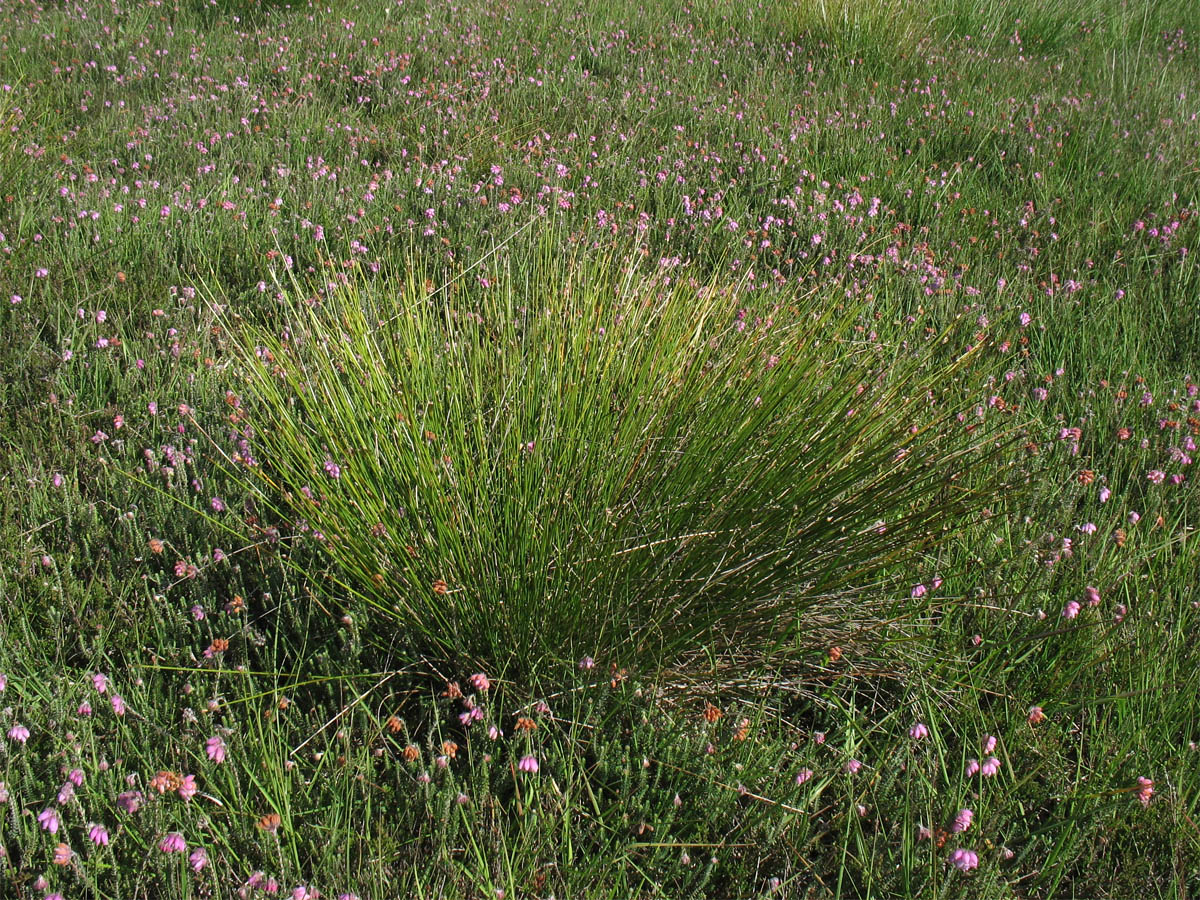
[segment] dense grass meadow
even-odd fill
[[[1112,897],[1185,898],[1200,894],[1200,496],[1193,464],[1200,420],[1200,8],[1190,0],[854,3],[405,0],[327,4],[202,0],[55,2],[0,2],[0,560],[0,899],[256,898]]]

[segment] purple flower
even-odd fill
[[[117,805],[123,810],[131,815],[137,812],[143,801],[143,794],[139,791],[127,791],[118,795],[117,800]]]
[[[106,692],[108,684],[108,678],[102,673],[97,673],[93,675],[92,680],[95,690],[102,694]]]
[[[197,848],[188,857],[191,868],[198,873],[204,868],[208,861],[206,851],[202,848]]]
[[[59,828],[60,821],[57,812],[52,808],[47,808],[38,815],[37,820],[43,829],[52,834],[56,834]]]
[[[7,677],[2,673],[0,673],[0,693],[2,693],[6,690],[7,686]]]
[[[978,866],[978,856],[974,852],[962,848],[958,848],[952,852],[949,858],[951,863],[963,873],[970,871]]]
[[[918,722],[911,727],[908,733],[910,738],[914,740],[920,740],[928,737],[929,733],[927,726],[923,723]]]
[[[1085,588],[1085,596],[1089,606],[1095,606],[1099,605],[1101,598],[1098,590],[1094,587],[1089,586]]]
[[[814,772],[810,769],[806,768],[800,771],[795,778],[796,785],[802,785],[812,778]]]
[[[104,826],[97,824],[92,824],[89,826],[88,837],[96,846],[108,846],[110,841],[110,836],[107,830]]]
[[[114,694],[111,697],[111,704],[115,714],[122,717],[125,713],[127,708],[123,699],[120,695]]]
[[[999,773],[1001,765],[997,757],[993,756],[989,756],[980,767],[981,774],[985,777],[992,777]]]
[[[536,774],[539,770],[539,764],[537,758],[532,755],[526,755],[519,760],[518,769],[522,772],[532,774]]]
[[[959,811],[955,819],[951,830],[955,833],[961,833],[967,830],[971,825],[973,818],[973,812],[969,809],[964,808]]]
[[[28,728],[18,723],[12,726],[7,733],[8,737],[12,740],[18,743],[24,744],[30,736],[30,732]]]
[[[190,801],[198,792],[198,787],[196,784],[194,775],[189,774],[184,776],[178,790],[179,795],[185,800]]]
[[[172,853],[181,853],[185,851],[186,847],[186,842],[181,834],[174,832],[166,834],[160,842],[158,846],[160,851],[165,854]]]
[[[481,692],[486,692],[490,687],[490,681],[485,673],[480,672],[472,675],[469,680],[475,689]]]
[[[861,761],[851,758],[845,765],[845,771],[850,774],[856,774],[860,769],[862,765]]]
[[[1073,619],[1077,616],[1081,609],[1081,604],[1077,601],[1071,600],[1066,603],[1061,614],[1063,618],[1069,619]]]
[[[209,759],[216,763],[223,763],[226,757],[227,746],[220,736],[212,736],[206,742],[206,751]]]

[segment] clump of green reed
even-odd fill
[[[564,261],[545,251],[481,277],[478,271],[438,291],[414,268],[388,285],[352,283],[307,299],[294,283],[282,330],[243,326],[241,346],[248,395],[260,400],[250,419],[255,473],[268,501],[324,546],[347,606],[369,609],[375,637],[408,653],[475,660],[497,672],[529,674],[545,661],[590,657],[655,668],[701,647],[791,653],[853,636],[879,638],[919,564],[999,497],[1009,480],[995,428],[976,422],[977,378],[988,341],[965,327],[931,335],[915,323],[906,340],[881,341],[859,322],[860,312],[820,293],[779,298],[760,310],[734,287],[667,279],[626,260]]]

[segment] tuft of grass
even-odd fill
[[[989,340],[955,322],[942,333],[900,335],[888,342],[855,329],[862,309],[817,291],[781,299],[756,315],[735,286],[664,278],[625,258],[560,260],[546,252],[438,291],[413,268],[400,282],[354,283],[305,304],[298,283],[285,298],[290,313],[271,329],[249,326],[238,340],[247,393],[258,399],[248,419],[253,473],[296,532],[315,536],[336,566],[335,580],[349,605],[369,609],[377,638],[407,654],[462,659],[523,678],[543,667],[591,655],[656,671],[699,649],[753,648],[761,658],[880,638],[913,585],[904,579],[1004,496],[1013,501],[1020,476],[1000,457],[1009,440],[996,426],[962,426],[960,414],[980,400]]]

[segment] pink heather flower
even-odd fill
[[[23,744],[26,743],[30,736],[30,732],[28,728],[23,725],[18,723],[13,725],[7,733],[8,737],[15,742]]]
[[[60,821],[57,812],[52,808],[47,808],[38,815],[37,820],[43,829],[47,831],[51,834],[56,834],[59,828]]]
[[[982,749],[984,754],[989,754],[993,753],[997,744],[997,740],[995,736],[989,735],[985,735],[982,744]]]
[[[68,780],[60,789],[57,795],[57,801],[59,805],[67,805],[74,796],[75,790],[74,785]]]
[[[1098,590],[1094,587],[1089,586],[1085,588],[1085,597],[1089,606],[1095,606],[1099,605],[1101,598]]]
[[[990,756],[984,762],[980,768],[981,774],[985,777],[992,777],[999,773],[1001,765],[999,759],[994,756]]]
[[[977,854],[969,850],[962,848],[958,848],[951,853],[949,858],[951,863],[961,872],[965,873],[978,866],[978,858]]]
[[[293,889],[291,895],[293,900],[315,900],[319,895],[315,892],[310,892],[307,886],[301,885]]]
[[[797,773],[795,780],[796,785],[802,785],[812,778],[814,772],[810,769],[806,768]]]
[[[532,774],[536,774],[539,770],[539,764],[536,757],[532,755],[526,755],[519,760],[518,768],[520,771]]]
[[[1094,534],[1097,530],[1095,523],[1088,522],[1078,526],[1078,530],[1089,535]]]
[[[102,673],[97,673],[93,675],[92,680],[95,690],[102,694],[106,692],[108,684],[108,678]]]
[[[7,677],[2,673],[0,673],[0,693],[2,693],[6,690],[7,686]]]
[[[911,593],[912,598],[919,598],[925,595],[927,589],[924,584],[918,584],[913,587]]]
[[[179,795],[185,800],[190,801],[198,792],[198,788],[196,784],[194,775],[189,774],[184,776],[178,790]]]
[[[80,769],[76,768],[69,771],[67,775],[67,780],[76,787],[82,787],[84,780],[84,772]]]
[[[490,682],[486,674],[481,672],[471,675],[469,681],[475,689],[481,692],[486,692],[490,687]]]
[[[908,733],[911,739],[916,740],[920,740],[929,736],[929,730],[925,724],[918,722],[911,727]]]
[[[826,739],[826,733],[822,732],[814,732],[813,737],[814,742],[819,745],[824,744]]]
[[[580,669],[585,671],[590,670],[595,667],[595,662],[593,658],[589,656],[584,656],[579,662],[578,666]]]
[[[1160,470],[1150,470],[1145,474],[1148,480],[1155,484],[1162,484],[1166,476],[1164,472]]]
[[[849,774],[856,774],[860,769],[862,765],[861,761],[851,758],[845,765],[844,769]]]
[[[93,711],[90,703],[86,700],[82,701],[77,709],[77,713],[81,716],[91,716]]]
[[[128,814],[135,814],[140,807],[144,799],[141,791],[126,791],[118,795],[117,800],[117,805]]]
[[[208,859],[206,852],[203,848],[197,848],[188,857],[191,868],[198,873],[206,866]]]
[[[1044,721],[1046,717],[1043,708],[1039,706],[1032,706],[1029,711],[1027,719],[1030,725],[1036,725]]]
[[[979,770],[980,768],[979,760],[973,758],[968,761],[965,772],[967,778],[973,777]]]
[[[120,695],[114,694],[111,697],[111,703],[114,713],[119,716],[123,716],[125,713],[127,708],[123,699]]]
[[[6,785],[4,782],[0,782],[0,804],[4,804],[8,802],[9,798],[9,793]]]
[[[1028,326],[1032,319],[1031,315],[1027,312],[1022,312],[1019,317],[1020,324],[1023,328]]]
[[[1127,607],[1123,604],[1119,604],[1116,609],[1114,616],[1114,620],[1118,623],[1122,622],[1127,613]]]
[[[1081,609],[1081,604],[1077,601],[1071,600],[1066,603],[1061,614],[1063,618],[1069,619],[1073,619],[1077,616]]]
[[[951,830],[955,833],[961,833],[966,831],[971,825],[973,818],[973,812],[969,809],[964,808],[959,811],[955,819]]]
[[[107,830],[104,826],[97,824],[92,824],[89,826],[88,837],[96,846],[108,846],[110,841],[110,836]]]
[[[1131,511],[1128,516],[1129,522],[1132,524],[1136,524],[1140,521],[1141,515],[1136,511]]]
[[[1101,503],[1106,503],[1111,496],[1111,490],[1107,487],[1102,487],[1099,492],[1099,499]]]
[[[160,842],[158,846],[160,851],[165,854],[172,853],[183,853],[186,849],[186,842],[181,834],[174,832],[166,834]]]
[[[1151,797],[1154,794],[1153,781],[1143,776],[1139,776],[1137,780],[1139,785],[1138,794],[1138,798],[1143,807],[1148,807]]]
[[[227,747],[221,736],[212,736],[206,742],[206,751],[210,760],[216,763],[224,763],[226,756]]]
[[[495,725],[493,724],[489,726],[487,733],[489,738],[494,741],[499,739],[502,735],[501,730]]]

